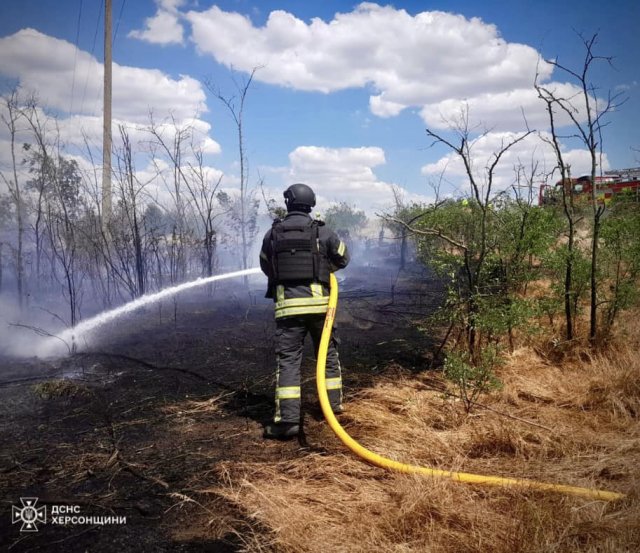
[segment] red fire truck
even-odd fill
[[[603,176],[595,177],[596,197],[598,202],[607,204],[612,198],[622,196],[631,200],[640,201],[640,167],[617,170],[605,171]],[[592,191],[591,176],[582,176],[577,178],[565,179],[564,185],[567,194],[571,185],[575,199],[579,201],[591,199]],[[559,180],[554,186],[545,184],[540,186],[539,195],[539,205],[549,205],[561,202],[563,182]]]

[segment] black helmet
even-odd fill
[[[289,211],[294,210],[298,210],[308,212],[316,205],[316,201],[315,194],[311,188],[307,185],[302,183],[297,183],[290,186],[284,193],[285,203]]]

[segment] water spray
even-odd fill
[[[326,387],[325,372],[327,353],[337,306],[338,294],[338,284],[333,272],[330,276],[330,294],[327,313],[318,352],[316,380],[318,393],[323,414],[333,431],[348,448],[358,456],[370,463],[379,467],[404,473],[419,474],[435,477],[443,477],[459,482],[493,486],[512,487],[542,491],[548,491],[578,496],[589,499],[611,501],[623,499],[626,495],[615,492],[522,479],[500,477],[450,471],[403,463],[382,456],[365,448],[350,436],[339,423],[331,408]]]
[[[198,279],[171,287],[152,294],[148,294],[111,310],[101,313],[82,322],[73,327],[69,328],[54,336],[48,338],[39,348],[38,353],[43,356],[50,355],[60,347],[61,343],[75,346],[83,335],[117,318],[149,304],[159,301],[183,291],[220,280],[255,274],[261,274],[261,268],[252,268]]]

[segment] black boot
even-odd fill
[[[269,439],[287,440],[296,437],[299,433],[300,428],[298,423],[275,423],[266,426],[264,430],[264,438]]]

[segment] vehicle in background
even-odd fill
[[[595,189],[597,202],[607,204],[614,198],[619,199],[626,199],[640,202],[640,167],[617,170],[605,171],[603,176],[595,176]],[[583,176],[564,180],[565,192],[573,191],[574,201],[588,201],[592,195],[592,184],[590,176]],[[553,205],[562,201],[563,181],[559,181],[553,185],[544,184],[540,186],[539,195],[539,205]]]

